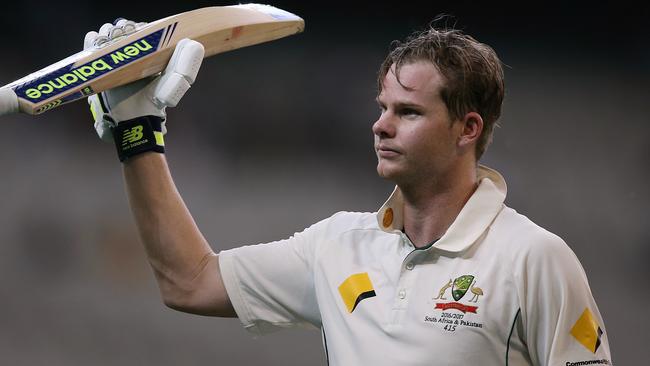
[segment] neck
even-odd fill
[[[411,241],[416,247],[423,247],[442,237],[454,221],[477,187],[478,183],[475,165],[468,169],[460,169],[418,184],[400,186],[404,199],[404,230]]]

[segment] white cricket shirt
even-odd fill
[[[444,236],[427,248],[416,249],[402,230],[402,195],[398,188],[377,213],[340,212],[285,240],[224,251],[219,255],[222,275],[231,301],[244,327],[258,335],[282,328],[308,324],[322,330],[329,365],[559,365],[564,366],[609,365],[611,358],[604,324],[594,300],[581,264],[563,240],[504,205],[506,186],[500,173],[480,166],[478,187]]]

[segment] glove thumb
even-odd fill
[[[166,68],[162,74],[155,87],[153,95],[156,101],[162,105],[168,107],[175,107],[194,82],[202,63],[205,51],[203,45],[196,41],[185,38],[178,43],[174,52]]]

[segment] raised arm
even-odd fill
[[[149,152],[133,157],[123,165],[123,169],[129,201],[140,235],[156,277],[164,301],[167,306],[182,311],[205,315],[222,316],[235,316],[220,274],[218,257],[212,250],[198,228],[175,186],[163,154]]]
[[[95,121],[96,131],[103,140],[115,142],[123,168],[127,193],[140,235],[159,286],[164,303],[173,309],[202,315],[223,316],[235,316],[220,274],[218,258],[200,232],[174,184],[164,156],[164,140],[166,117],[165,109],[176,105],[194,81],[203,58],[203,47],[200,43],[187,39],[179,42],[166,70],[157,77],[139,81],[90,97],[89,102]],[[115,25],[106,24],[97,32],[89,32],[85,40],[85,48],[93,47],[98,38],[118,36],[131,24],[124,19]]]

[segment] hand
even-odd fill
[[[17,96],[13,90],[9,88],[0,88],[0,116],[11,114],[15,113],[19,111],[18,104],[18,100]]]
[[[165,123],[166,113],[166,107],[175,107],[195,80],[204,56],[204,49],[201,43],[188,39],[183,39],[178,43],[166,69],[159,75],[144,79],[91,96],[88,100],[95,121],[94,125],[97,133],[103,141],[113,142],[112,130],[118,123],[140,117],[153,116],[162,118],[162,134],[166,133]],[[88,49],[127,35],[143,23],[137,24],[131,21],[120,19],[115,25],[107,23],[102,26],[98,32],[89,32],[86,36],[84,42],[84,49]]]

